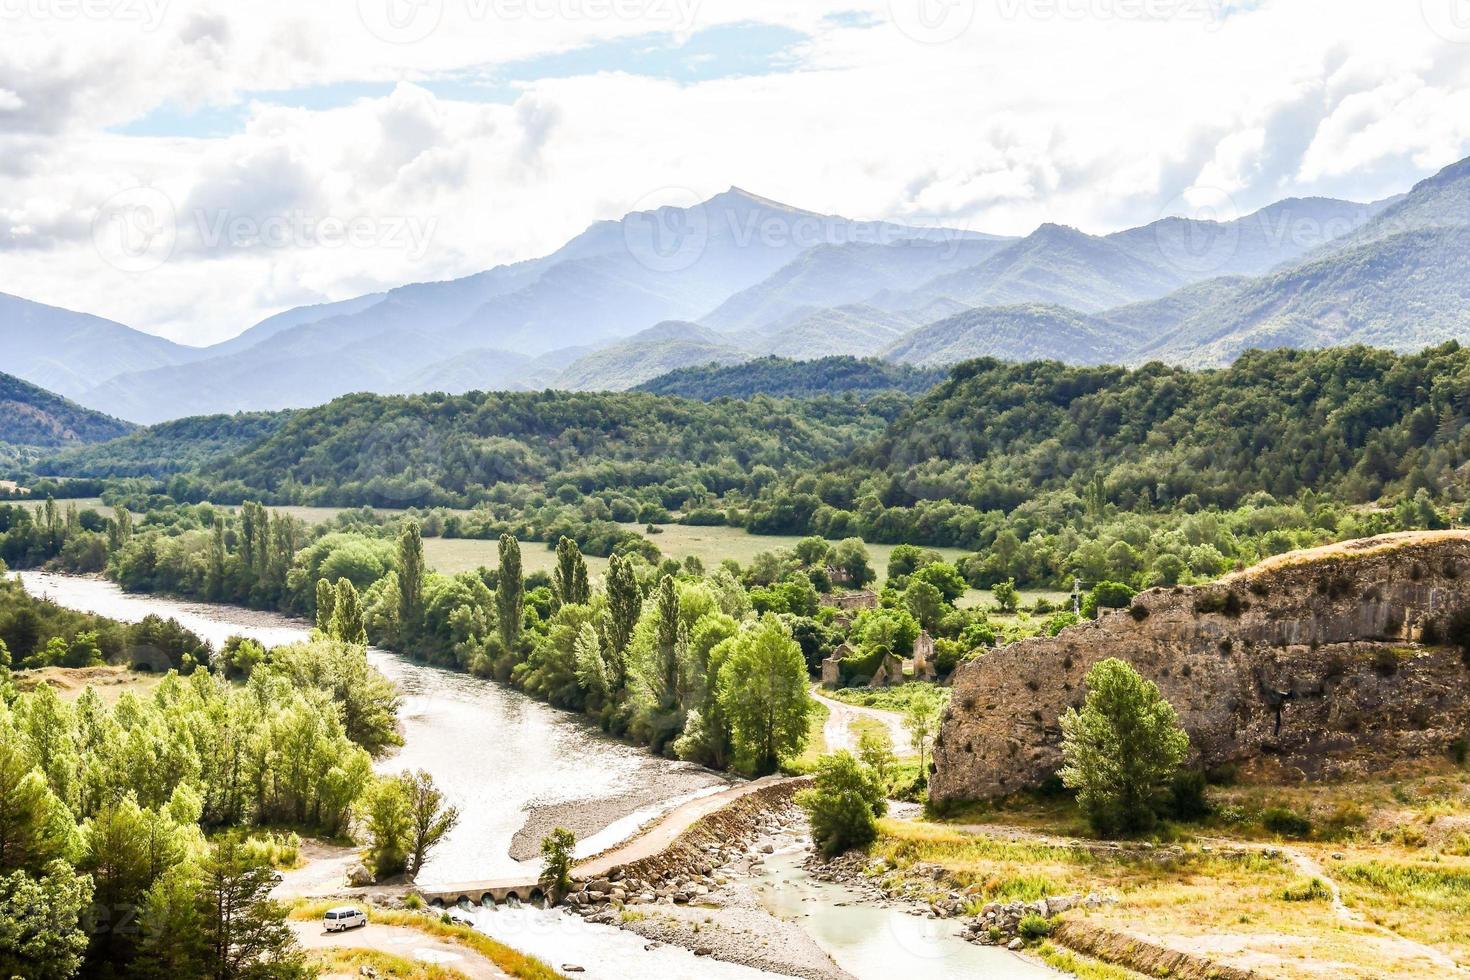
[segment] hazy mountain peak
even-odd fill
[[[817,212],[810,211],[782,203],[747,191],[733,184],[730,188],[704,202],[703,206],[750,207],[788,212],[797,214],[817,216]]]

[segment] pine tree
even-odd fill
[[[207,975],[218,980],[286,974],[301,963],[301,954],[286,920],[287,908],[268,897],[280,878],[269,866],[249,858],[234,835],[227,834],[213,841],[201,866],[201,904],[204,910],[203,931],[208,950]]]

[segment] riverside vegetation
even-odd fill
[[[172,621],[149,620],[133,626],[71,612],[30,596],[14,581],[0,579],[0,975],[32,978],[208,976],[222,978],[285,978],[315,976],[284,923],[286,909],[268,898],[278,878],[271,864],[295,860],[294,834],[275,834],[273,828],[335,838],[355,835],[366,842],[381,875],[416,870],[456,818],[423,772],[377,779],[371,759],[397,744],[397,689],[368,665],[364,647],[335,631],[317,632],[311,641],[265,651],[248,640],[233,640],[219,653]],[[69,704],[44,680],[20,691],[24,675],[9,672],[13,644],[21,666],[39,661],[81,667],[108,656],[167,673],[147,694],[126,691],[109,707],[90,686]]]

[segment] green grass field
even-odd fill
[[[699,527],[680,525],[661,525],[659,533],[647,536],[665,556],[681,561],[690,555],[697,556],[709,570],[729,557],[746,566],[758,553],[792,547],[800,536],[771,536],[747,534],[743,529],[728,527]],[[498,565],[498,541],[492,540],[445,539],[426,538],[424,542],[426,558],[431,568],[446,574]],[[537,542],[524,542],[522,546],[523,564],[528,572],[548,571],[554,566],[554,551]],[[873,567],[882,581],[894,544],[868,545]],[[607,560],[588,557],[589,572],[594,576],[604,574]],[[961,549],[941,548],[936,550],[951,562],[967,553]],[[631,530],[646,534],[643,525],[624,525]],[[309,507],[285,510],[314,510]]]
[[[110,512],[111,508],[106,506],[99,498],[79,498],[75,499],[61,499],[56,501],[57,506],[63,513],[68,506],[74,506],[80,511],[93,509],[104,512]],[[39,509],[46,503],[44,498],[24,498],[3,502],[20,505],[34,511]]]
[[[711,570],[728,557],[746,566],[758,553],[792,547],[801,537],[790,535],[752,535],[737,527],[701,527],[673,524],[660,526],[660,533],[647,535],[644,525],[630,524],[624,526],[648,537],[665,556],[681,561],[690,555],[696,556]],[[448,575],[498,565],[498,540],[424,538],[425,554],[431,569]],[[522,542],[523,563],[527,572],[550,572],[555,563],[555,551],[541,542]],[[314,526],[322,523],[342,512],[343,508],[288,505],[271,508]],[[886,577],[887,565],[895,544],[868,544],[871,562],[881,584]],[[987,608],[993,604],[989,592],[971,589],[956,605]],[[1064,592],[1022,591],[1022,603],[1026,606],[1042,595],[1059,604],[1068,597]],[[98,498],[57,501],[61,507],[74,504],[80,509],[109,510]],[[588,557],[589,574],[601,578],[607,567],[606,558]],[[958,548],[934,548],[945,560],[954,561],[969,553]],[[36,509],[45,502],[38,500],[22,500],[22,505]],[[378,508],[377,513],[394,514],[394,510]]]

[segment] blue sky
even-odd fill
[[[810,35],[781,25],[741,22],[708,27],[683,38],[671,33],[650,33],[606,40],[503,64],[485,64],[410,79],[442,99],[479,103],[511,104],[533,83],[615,72],[686,84],[795,71],[801,66],[799,47]],[[398,83],[384,80],[344,81],[279,90],[242,91],[226,104],[196,105],[169,101],[111,129],[120,135],[146,137],[220,137],[243,131],[254,103],[319,111],[343,108],[360,99],[383,99]],[[873,27],[876,23],[864,14],[834,13],[829,22],[852,27]]]

